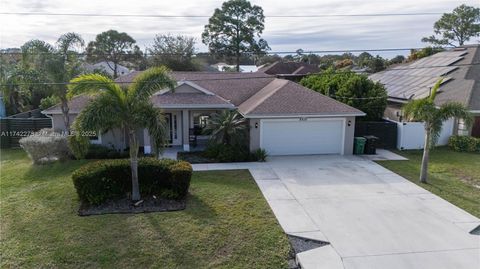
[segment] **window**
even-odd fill
[[[97,134],[93,136],[89,136],[90,143],[93,144],[101,144],[102,140],[101,142],[101,134],[99,131],[95,133]]]

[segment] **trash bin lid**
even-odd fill
[[[362,136],[366,139],[369,140],[378,140],[379,138],[375,136],[371,135]]]
[[[361,141],[365,141],[367,139],[364,137],[354,137],[355,140]]]

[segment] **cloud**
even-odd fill
[[[308,50],[360,49],[369,48],[414,47],[425,45],[420,42],[421,37],[432,34],[432,25],[441,16],[383,17],[346,17],[300,18],[272,18],[268,15],[301,15],[381,13],[438,12],[449,12],[461,3],[455,0],[405,0],[401,1],[367,0],[332,0],[314,1],[252,0],[252,3],[262,6],[267,17],[263,36],[269,43],[273,51],[295,50],[301,48]],[[208,18],[144,18],[122,17],[79,17],[57,16],[18,16],[0,15],[0,47],[17,47],[31,39],[42,39],[52,43],[63,33],[73,31],[79,33],[88,41],[93,40],[96,34],[109,29],[127,32],[136,39],[142,48],[151,44],[155,35],[161,33],[183,34],[197,37],[199,51],[205,51],[206,47],[201,43],[200,36],[204,26],[208,22]],[[145,0],[133,2],[129,0],[104,1],[92,0],[73,1],[51,0],[2,0],[2,12],[48,12],[114,14],[154,14],[211,15],[216,8],[221,6],[222,1],[196,1],[186,0],[164,1]],[[465,0],[465,4],[478,6],[478,0]]]

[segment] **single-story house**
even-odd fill
[[[192,146],[190,136],[201,131],[206,125],[211,113],[236,109],[249,121],[249,144],[252,151],[261,147],[271,155],[320,154],[352,154],[355,122],[355,117],[365,115],[363,112],[290,81],[266,75],[260,77],[255,73],[188,72],[171,72],[171,76],[176,79],[177,85],[174,91],[161,89],[150,98],[155,106],[162,109],[167,118],[169,130],[169,143],[173,146],[182,146],[184,151],[189,151]],[[122,130],[113,130],[93,138],[91,142],[122,148],[127,147],[128,140]],[[81,95],[73,98],[70,102],[71,121],[87,105],[91,97]],[[51,117],[53,121],[53,128],[59,130],[65,129],[59,105],[43,110],[43,113]],[[139,130],[140,143],[146,153],[151,152],[151,141],[147,130]],[[117,79],[118,83],[127,84],[142,72],[135,71]]]
[[[101,71],[105,72],[111,76],[115,75],[114,74],[114,63],[111,61],[102,61],[94,64],[84,63],[82,67],[89,72]],[[131,72],[131,70],[123,65],[117,64],[117,72],[118,76],[126,75],[127,74]]]
[[[303,62],[288,62],[276,61],[276,62],[269,64],[264,65],[260,67],[256,72],[259,73],[271,75],[275,75],[276,77],[281,78],[288,79],[294,81],[300,81],[304,77],[310,74],[320,73],[320,68],[316,65]]]
[[[480,137],[480,45],[476,45],[467,45],[437,53],[410,63],[402,64],[378,73],[372,74],[369,78],[385,85],[388,93],[388,105],[384,115],[388,119],[400,122],[404,120],[402,116],[402,106],[410,100],[429,96],[431,89],[438,80],[443,77],[443,82],[434,101],[438,105],[451,101],[456,101],[466,106],[475,117],[474,123],[472,127],[467,129],[461,120],[454,120],[452,134],[473,135],[471,136]]]

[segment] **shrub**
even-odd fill
[[[457,136],[451,136],[449,139],[448,144],[450,148],[456,151],[465,152],[480,152],[480,138],[477,138],[469,136],[461,136],[455,135]]]
[[[130,161],[127,159],[120,159],[116,160],[103,160],[87,164],[74,171],[72,175],[73,184],[81,201],[88,204],[100,204],[108,200],[112,200],[126,198],[131,191],[131,178]],[[154,195],[158,197],[169,199],[182,199],[187,195],[192,173],[192,168],[190,164],[182,161],[177,161],[165,159],[161,160],[150,158],[140,158],[138,165],[138,173],[141,195]]]
[[[84,159],[87,154],[89,150],[90,144],[88,137],[82,136],[69,136],[67,140],[68,140],[68,146],[71,152],[77,160],[78,159]]]
[[[67,143],[67,138],[61,134],[57,133],[50,129],[43,129],[38,132],[34,134],[27,137],[21,138],[19,141],[21,147],[26,151],[28,155],[32,160],[34,164],[43,164],[55,161],[61,160],[68,159],[70,155],[69,149]]]
[[[212,143],[207,146],[205,153],[206,158],[211,158],[216,160],[219,162],[243,162],[251,160],[251,155],[248,150],[247,146],[235,145],[228,145],[220,143],[218,144]]]
[[[126,151],[122,151],[124,152],[115,149],[100,145],[94,144],[90,144],[87,153],[84,157],[86,159],[115,159],[128,158],[129,156],[128,152]]]
[[[268,155],[267,151],[264,149],[259,148],[253,152],[252,151],[253,160],[263,162],[265,162]]]

